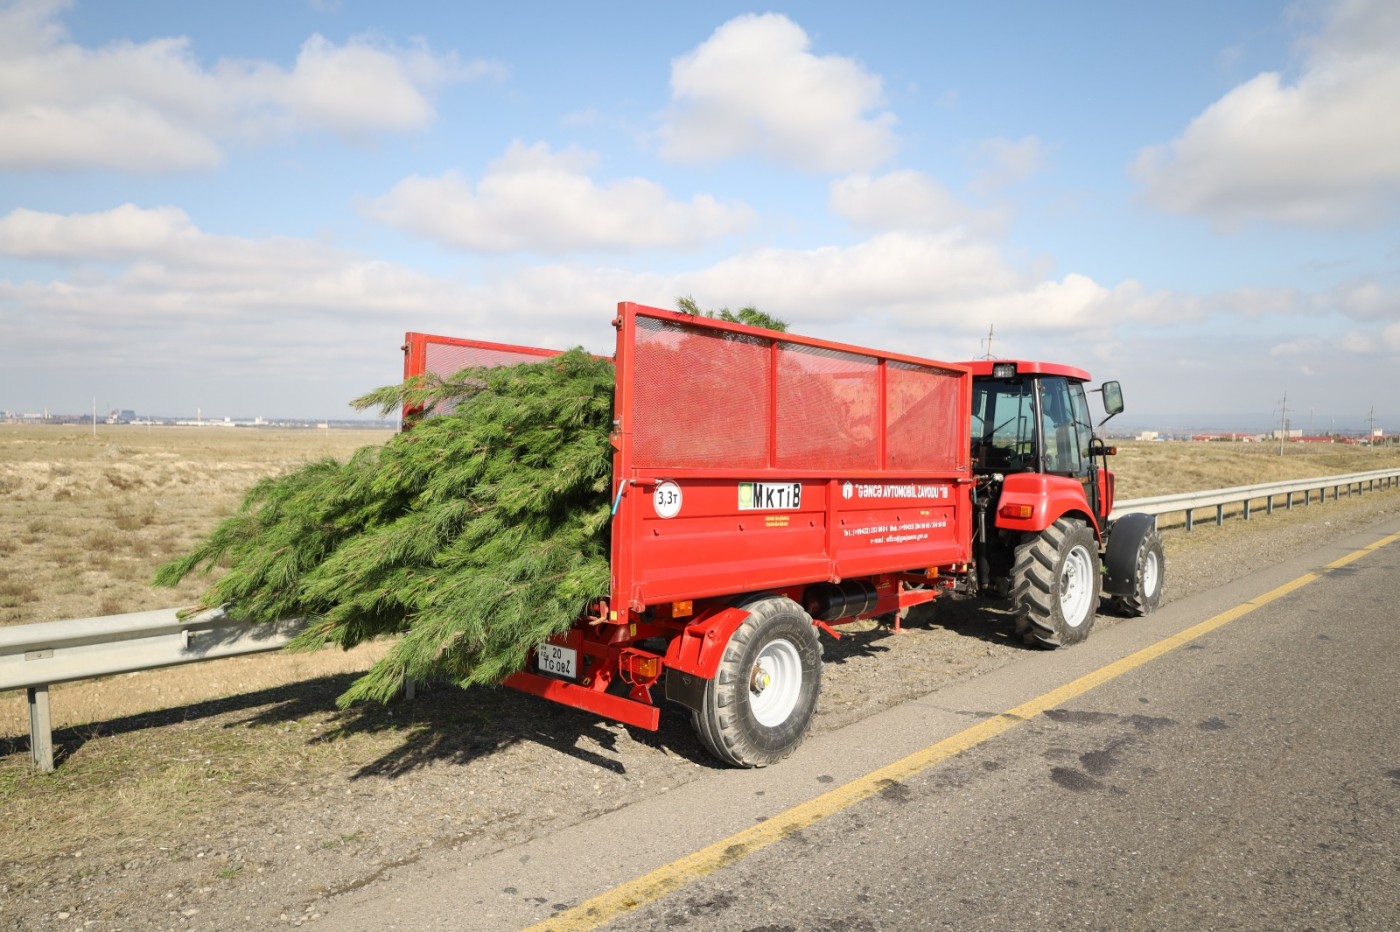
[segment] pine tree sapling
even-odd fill
[[[717,310],[702,310],[696,300],[691,296],[679,296],[676,300],[678,310],[685,314],[736,323],[783,332],[787,331],[789,325],[781,319],[761,311],[753,306],[742,307],[736,312],[724,307]]]
[[[248,492],[239,513],[222,521],[194,551],[159,568],[156,584],[173,586],[190,573],[222,566],[228,570],[200,597],[204,607],[226,605],[229,613],[255,622],[302,616],[308,625],[293,647],[353,646],[373,637],[401,635],[388,652],[339,699],[342,706],[361,699],[388,700],[407,679],[489,685],[524,666],[530,650],[567,627],[595,600],[607,595],[610,577],[608,564],[614,367],[577,349],[542,362],[460,372],[448,379],[426,376],[376,391],[356,401],[357,406],[447,412],[424,418],[382,446],[362,448],[347,461],[325,460],[259,483]]]

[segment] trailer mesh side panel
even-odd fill
[[[697,328],[641,316],[636,322],[633,458],[636,466],[754,468],[766,467],[771,402],[770,341],[752,336]]]
[[[632,413],[633,465],[644,468],[790,469],[807,471],[860,470],[951,471],[965,464],[969,452],[960,448],[958,424],[965,418],[961,372],[891,360],[882,365],[880,356],[756,336],[639,315],[636,319]]]
[[[444,377],[449,376],[464,368],[473,367],[493,367],[523,363],[539,362],[548,357],[538,354],[494,349],[483,347],[430,342],[426,347],[426,371]]]
[[[877,359],[836,350],[779,342],[777,356],[777,402],[775,467],[802,469],[874,469],[879,467],[879,368]]]
[[[886,365],[886,456],[888,469],[955,470],[971,454],[960,446],[961,431],[954,427],[967,418],[961,393],[962,379],[957,372],[892,361]]]
[[[540,362],[547,358],[557,355],[557,351],[540,349],[534,352],[475,344],[471,341],[444,338],[426,337],[423,348],[423,372],[414,374],[433,374],[446,378],[465,368],[492,368],[500,366]],[[455,405],[442,403],[433,408],[428,416],[449,414],[455,409]]]

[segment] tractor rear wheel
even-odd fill
[[[1011,579],[1011,595],[1015,609],[1017,631],[1028,644],[1053,648],[1084,641],[1092,630],[1102,582],[1098,548],[1094,535],[1081,520],[1062,518],[1039,534],[1027,537],[1016,549]]]
[[[811,726],[820,689],[822,649],[810,616],[796,603],[785,597],[768,597],[746,606],[749,616],[730,637],[715,677],[706,684],[699,710],[693,712],[692,722],[703,744],[718,759],[730,765],[749,768],[767,766],[789,755],[805,738]]]

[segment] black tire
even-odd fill
[[[754,768],[772,764],[792,754],[810,730],[820,689],[822,649],[810,616],[796,603],[785,597],[768,597],[747,606],[749,616],[730,637],[715,677],[706,683],[700,709],[692,714],[693,725],[703,744],[718,760],[736,767]]]
[[[1130,616],[1144,616],[1152,613],[1160,603],[1165,567],[1164,550],[1160,535],[1154,526],[1143,538],[1138,547],[1133,580],[1134,584],[1133,593],[1113,597],[1113,606],[1117,611]]]
[[[1029,536],[1016,548],[1011,580],[1011,595],[1016,616],[1016,630],[1028,644],[1051,648],[1077,643],[1087,638],[1093,626],[1102,583],[1099,554],[1095,536],[1082,521],[1062,518],[1038,535]]]

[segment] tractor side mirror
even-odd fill
[[[1101,389],[1105,411],[1110,418],[1124,411],[1124,403],[1120,383],[1116,381],[1109,381],[1104,383]]]

